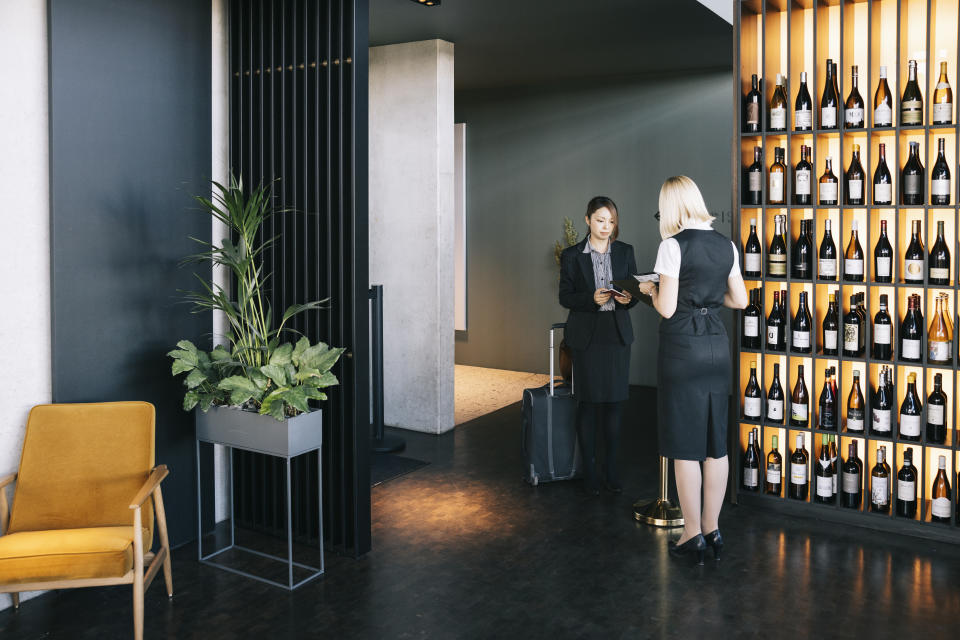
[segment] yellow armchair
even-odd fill
[[[172,598],[172,578],[168,536],[160,484],[169,473],[165,465],[154,466],[155,409],[146,402],[120,402],[112,403],[39,405],[30,410],[19,472],[0,478],[0,593],[11,593],[15,607],[19,607],[19,593],[25,591],[125,584],[133,584],[134,637],[142,640],[144,593],[162,566],[168,595]],[[160,536],[159,550],[152,552],[154,519]],[[7,487],[17,481],[11,510],[7,499]]]

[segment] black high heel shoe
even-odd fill
[[[693,554],[697,565],[703,565],[705,557],[706,544],[703,534],[698,534],[679,546],[671,540],[668,544],[668,550],[670,554],[676,557],[681,557],[688,553]]]
[[[706,544],[712,548],[715,560],[720,560],[721,553],[723,546],[723,539],[718,528],[712,532],[703,535]]]

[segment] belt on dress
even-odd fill
[[[710,333],[725,333],[722,322],[717,314],[719,307],[697,307],[679,303],[677,311],[690,317],[694,335],[706,335]],[[716,329],[711,332],[710,329]]]

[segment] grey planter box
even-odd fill
[[[214,406],[207,412],[196,409],[196,436],[199,440],[287,458],[320,448],[322,444],[322,411],[318,410],[281,421],[268,416],[231,407]]]

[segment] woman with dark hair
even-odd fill
[[[562,252],[559,303],[569,310],[564,338],[572,353],[575,393],[579,401],[577,425],[588,493],[599,496],[600,484],[596,456],[597,430],[602,430],[606,450],[604,488],[613,493],[622,493],[616,464],[621,418],[621,403],[628,398],[630,347],[634,338],[632,326],[627,310],[638,302],[627,292],[612,293],[614,280],[627,278],[637,272],[632,245],[618,241],[618,210],[611,198],[597,196],[588,202],[585,219],[589,231],[586,239]]]

